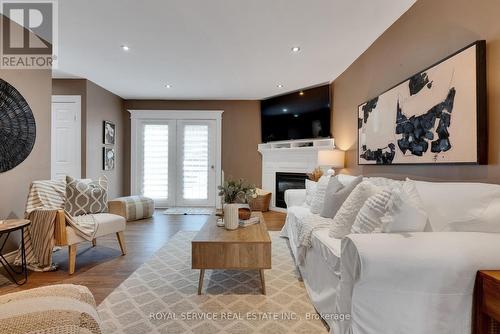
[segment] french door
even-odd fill
[[[138,130],[139,149],[137,156],[137,190],[143,195],[154,199],[158,207],[191,206],[215,206],[216,198],[216,120],[161,120],[141,120]]]

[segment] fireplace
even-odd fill
[[[307,179],[307,175],[304,173],[292,173],[276,172],[275,206],[282,208],[286,208],[285,197],[284,195],[286,190],[291,189],[305,189],[305,180]]]

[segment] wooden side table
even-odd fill
[[[25,246],[24,233],[24,229],[31,223],[29,220],[19,219],[10,219],[8,220],[0,220],[0,239],[1,241],[2,236],[4,238],[3,242],[0,241],[0,258],[0,262],[7,273],[14,283],[18,285],[24,285],[27,281],[27,267]],[[21,266],[20,271],[18,271],[12,267],[2,254],[3,249],[11,232],[18,231],[19,229],[21,232]],[[18,280],[14,277],[17,275],[23,275],[25,279]]]
[[[482,270],[477,273],[475,289],[474,295],[475,299],[474,308],[474,313],[473,334],[487,334],[500,333],[500,270]]]

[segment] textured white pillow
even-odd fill
[[[407,180],[400,189],[394,189],[388,204],[388,209],[385,215],[381,218],[382,224],[383,222],[382,232],[388,233],[409,232],[423,232],[425,229],[429,218],[423,208],[422,202],[414,181]]]
[[[364,176],[363,181],[368,181],[377,186],[382,187],[387,187],[402,186],[404,182],[404,181],[393,180],[393,179],[382,177],[365,177]]]
[[[318,181],[316,186],[316,190],[313,197],[312,198],[311,204],[310,211],[315,214],[319,214],[321,211],[323,207],[326,190],[327,187],[329,182],[329,176],[324,175],[323,174]]]
[[[356,187],[350,194],[337,212],[330,227],[329,236],[335,238],[342,238],[349,234],[353,225],[357,215],[367,199],[380,191],[380,188],[367,181],[364,181],[359,184]]]
[[[360,210],[351,229],[351,233],[365,233],[380,232],[383,224],[381,218],[386,214],[388,202],[391,198],[393,187],[387,187],[367,199]]]
[[[317,182],[308,179],[307,178],[305,182],[306,192],[306,197],[305,201],[308,206],[310,206],[312,202],[313,198],[317,188]]]

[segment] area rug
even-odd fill
[[[202,334],[221,333],[327,333],[327,330],[319,318],[310,302],[303,284],[298,279],[286,241],[279,237],[279,232],[270,232],[272,240],[272,269],[265,272],[267,295],[261,295],[259,275],[257,271],[206,270],[205,275],[203,294],[197,295],[199,271],[191,269],[191,242],[196,232],[180,231],[169,242],[147,261],[105,299],[98,307],[103,323],[103,333],[198,333]]]
[[[163,213],[167,215],[214,215],[215,213],[215,209],[211,208],[201,208],[178,207],[174,208],[170,208],[164,211]]]

